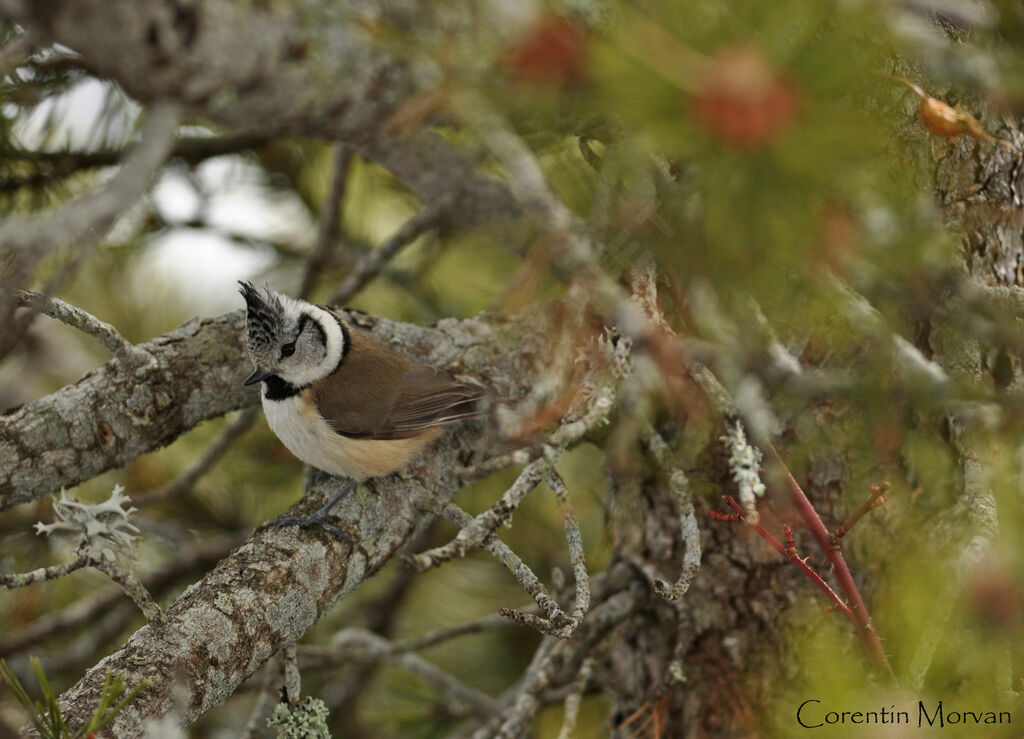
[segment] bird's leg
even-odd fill
[[[357,481],[350,478],[334,496],[325,504],[311,515],[307,516],[282,516],[265,524],[276,528],[295,525],[303,528],[312,527],[319,527],[334,535],[337,539],[345,541],[354,549],[354,542],[349,534],[326,520],[326,516],[333,507],[357,487]]]

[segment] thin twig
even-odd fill
[[[784,557],[802,571],[833,601],[835,607],[847,617],[856,623],[851,610],[825,581],[801,558],[796,554],[795,547],[792,552],[785,547],[769,532],[757,523],[748,523],[757,533]],[[744,521],[746,517],[746,511],[730,496],[723,496],[724,501],[733,508],[737,520]]]
[[[591,677],[595,661],[594,657],[587,657],[583,661],[576,678],[565,701],[563,723],[557,739],[573,739],[580,706]]]
[[[445,198],[426,207],[405,222],[398,230],[382,244],[361,259],[326,302],[331,305],[343,305],[377,275],[381,270],[400,250],[426,231],[437,226],[444,216],[450,201]]]
[[[477,713],[487,716],[498,714],[500,710],[499,704],[491,697],[466,685],[450,674],[440,669],[415,654],[393,652],[391,643],[385,638],[361,629],[347,629],[338,633],[332,641],[332,647],[338,654],[340,658],[351,655],[358,659],[386,660],[398,666],[448,695],[449,697],[470,707]]]
[[[689,481],[681,467],[668,468],[668,446],[660,434],[653,432],[647,439],[648,446],[657,461],[665,470],[668,475],[669,490],[675,497],[679,513],[680,532],[684,550],[681,571],[675,582],[671,585],[661,579],[655,580],[654,585],[656,592],[668,601],[677,601],[685,595],[700,569],[702,551],[700,533],[690,492]]]
[[[301,675],[298,664],[297,655],[297,645],[293,643],[285,647],[282,651],[284,680],[283,681],[284,699],[293,710],[298,704],[301,697]]]
[[[501,525],[508,521],[518,506],[530,491],[536,487],[561,453],[554,451],[555,459],[541,458],[526,466],[513,484],[492,507],[478,515],[461,529],[455,538],[447,544],[422,553],[406,557],[406,562],[417,572],[427,571],[455,558],[464,557],[469,550],[478,546]]]
[[[466,635],[506,627],[510,624],[508,620],[498,615],[493,615],[488,617],[478,620],[441,628],[420,636],[411,638],[395,644],[395,649],[399,651],[419,651],[451,639]]]
[[[861,505],[841,524],[831,533],[832,546],[839,547],[843,539],[857,522],[869,511],[887,502],[885,494],[890,488],[889,482],[878,485],[872,485],[869,490],[869,495]]]
[[[138,607],[150,624],[157,626],[162,625],[165,614],[142,583],[131,572],[112,561],[101,559],[92,563],[94,568],[103,573],[119,585]]]
[[[164,501],[187,491],[216,464],[233,443],[249,429],[259,415],[258,406],[242,410],[237,416],[220,434],[205,452],[201,458],[193,462],[179,477],[157,489],[139,496],[134,502],[140,507]]]
[[[82,309],[57,298],[47,296],[34,291],[20,290],[15,293],[15,305],[20,308],[26,308],[45,315],[94,337],[115,357],[130,364],[141,365],[149,362],[152,358],[150,354],[131,343],[120,334],[115,327],[99,319]]]
[[[77,570],[90,566],[93,562],[91,557],[85,554],[81,554],[74,560],[64,564],[41,568],[29,572],[17,574],[0,574],[0,584],[9,589],[24,587],[36,583],[55,579],[66,575]]]
[[[482,543],[483,547],[511,572],[546,615],[546,619],[527,611],[510,609],[499,609],[500,615],[543,632],[567,638],[570,633],[566,633],[567,627],[571,625],[569,618],[560,607],[556,600],[528,565],[494,534],[489,534]],[[470,524],[473,519],[464,511],[454,504],[447,504],[443,510],[443,515],[454,524],[464,528]]]
[[[68,563],[38,569],[25,573],[0,575],[0,583],[9,590],[59,578],[80,569],[91,567],[103,573],[119,585],[124,592],[133,600],[148,620],[155,624],[161,623],[163,618],[162,611],[142,584],[128,571],[103,558],[94,557],[87,553],[80,553],[76,559]]]
[[[582,621],[590,606],[591,592],[582,539],[575,513],[572,509],[568,491],[563,478],[552,468],[546,476],[546,481],[554,493],[563,517],[563,521],[576,587],[576,602],[565,629],[570,633],[575,630]]]
[[[841,551],[831,545],[830,535],[818,513],[773,446],[768,444],[769,452],[786,476],[790,491],[790,498],[822,550],[833,566],[835,575],[841,589],[851,604],[852,619],[857,627],[856,632],[864,645],[872,662],[895,680],[895,676],[872,620],[870,614]]]
[[[320,271],[330,260],[330,255],[339,235],[343,201],[352,157],[352,150],[345,144],[337,143],[333,153],[330,180],[320,219],[317,238],[306,264],[298,297],[305,299],[311,294]]]

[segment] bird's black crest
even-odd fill
[[[240,292],[247,304],[247,335],[250,352],[257,353],[263,348],[271,345],[279,339],[284,323],[284,310],[279,298],[267,289],[262,295],[250,282],[240,282]]]

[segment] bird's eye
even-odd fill
[[[295,343],[291,342],[286,344],[281,347],[281,357],[283,358],[288,357],[293,355],[295,351]]]

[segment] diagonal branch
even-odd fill
[[[388,262],[402,249],[423,233],[437,226],[444,216],[449,200],[442,200],[425,208],[408,220],[390,237],[382,244],[363,257],[355,266],[328,300],[328,304],[343,305],[377,275]]]
[[[453,540],[447,544],[406,558],[407,563],[420,573],[429,570],[455,558],[464,557],[468,551],[481,545],[495,530],[509,519],[527,494],[537,486],[551,468],[560,453],[555,451],[556,459],[542,458],[528,464],[521,472],[515,481],[494,505],[465,524]]]
[[[9,219],[0,229],[0,252],[11,255],[12,265],[8,279],[9,286],[19,287],[26,282],[37,265],[47,256],[73,244],[76,254],[65,268],[57,270],[48,282],[46,292],[52,291],[93,245],[100,241],[114,222],[146,189],[150,180],[169,154],[181,114],[178,104],[160,101],[147,113],[140,140],[125,159],[120,171],[104,185],[93,191],[42,215]],[[0,325],[6,327],[0,339],[0,358],[8,354],[31,324],[36,314],[36,306],[17,320],[11,321],[18,299],[9,293],[0,303]]]
[[[143,364],[151,360],[148,354],[136,347],[121,335],[115,327],[99,319],[80,308],[57,298],[48,297],[35,291],[17,291],[14,297],[16,307],[29,309],[46,315],[67,325],[78,329],[95,338],[118,359],[131,364]]]
[[[117,360],[89,373],[73,385],[0,416],[0,510],[41,497],[61,487],[70,488],[109,469],[121,467],[142,454],[160,448],[203,421],[257,403],[257,390],[241,386],[248,369],[243,346],[244,312],[238,311],[215,318],[191,322],[136,347],[152,356],[154,362],[130,372]],[[458,364],[460,373],[471,368],[462,355],[472,347],[493,340],[502,330],[481,319],[446,321],[433,329],[362,315],[352,315],[352,322],[378,339],[421,361],[445,367]],[[476,353],[478,370],[499,386],[533,370],[523,368],[531,360],[529,351],[501,366]],[[507,330],[516,330],[512,321]]]
[[[141,628],[124,646],[93,668],[60,698],[69,727],[78,728],[93,709],[102,688],[103,675],[109,668],[122,673],[131,685],[148,678],[152,683],[133,704],[133,711],[119,715],[111,730],[112,737],[142,737],[146,720],[160,717],[174,708],[171,687],[176,678],[190,696],[183,720],[190,724],[212,707],[222,703],[278,650],[297,641],[337,600],[354,590],[366,574],[377,570],[421,523],[431,494],[420,484],[389,479],[376,485],[378,495],[370,497],[367,506],[356,505],[354,498],[337,509],[343,525],[357,543],[350,557],[348,544],[307,532],[297,534],[295,529],[262,529],[183,595],[165,613],[164,629]],[[297,508],[304,512],[320,498],[325,498],[338,480],[333,479],[315,489]],[[435,466],[428,475],[430,488],[454,493],[455,488]],[[218,655],[215,668],[193,657],[198,653]],[[436,456],[450,463],[453,457],[448,453]]]
[[[431,4],[401,7],[386,3],[369,11],[363,3],[341,0],[327,18],[293,2],[271,7],[244,5],[225,0],[192,4],[169,13],[163,3],[140,3],[133,0],[50,0],[42,13],[31,3],[5,0],[1,8],[8,16],[43,39],[59,42],[79,52],[94,73],[114,79],[127,93],[143,104],[158,99],[177,100],[189,114],[200,116],[230,130],[250,131],[255,121],[266,135],[298,135],[344,142],[362,156],[389,169],[426,205],[450,195],[460,204],[448,217],[453,226],[512,221],[520,211],[508,190],[497,178],[477,172],[477,162],[428,129],[396,131],[385,122],[406,100],[436,82],[381,45],[366,28],[414,24],[425,34],[447,22]]]
[[[415,480],[392,476],[374,481],[375,495],[352,495],[332,512],[331,521],[350,534],[355,547],[318,532],[288,528],[263,528],[174,603],[165,613],[163,629],[141,628],[122,648],[90,670],[82,680],[63,695],[61,702],[70,725],[78,726],[95,705],[106,669],[118,670],[131,684],[148,678],[152,683],[114,724],[112,736],[131,737],[142,736],[145,722],[173,710],[171,681],[180,680],[190,697],[183,719],[189,723],[225,700],[274,653],[301,638],[327,611],[385,563],[412,536],[429,522],[437,505],[450,499],[460,488],[456,462],[480,444],[479,436],[466,426],[447,435],[417,467]],[[529,379],[518,344],[502,339],[500,332],[474,321],[451,321],[441,330],[382,323],[407,338],[417,336],[436,353],[423,358],[441,366],[459,360],[465,369],[488,375],[502,392],[521,392]],[[316,475],[304,498],[290,513],[310,513],[336,492],[341,480]],[[216,667],[195,659],[195,654],[217,654]],[[492,351],[464,352],[491,343]]]
[[[352,150],[344,144],[335,144],[332,160],[332,167],[319,224],[317,238],[305,267],[301,284],[297,297],[306,299],[311,295],[320,271],[329,263],[331,251],[338,239],[340,229],[344,195],[348,178],[352,157]],[[331,303],[343,303],[332,299]]]
[[[389,661],[447,694],[452,698],[471,707],[474,711],[488,717],[498,714],[500,710],[498,702],[489,696],[465,684],[416,654],[395,650],[392,642],[374,633],[361,629],[347,629],[338,633],[332,641],[332,647],[343,654],[350,651],[354,657]]]
[[[216,464],[233,443],[251,427],[258,417],[258,408],[250,407],[243,410],[220,434],[201,457],[190,465],[180,476],[157,489],[138,496],[135,501],[140,507],[167,500],[187,491]]]

